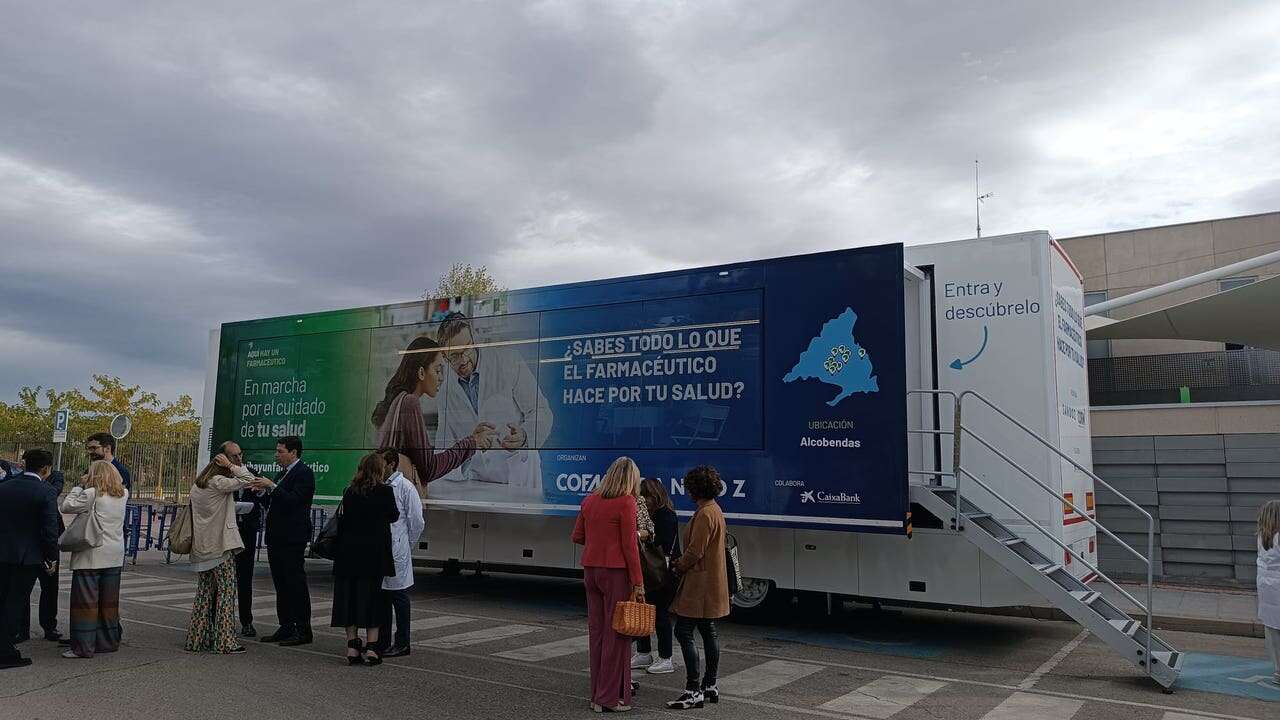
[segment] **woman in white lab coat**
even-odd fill
[[[1258,615],[1264,627],[1265,640],[1272,663],[1275,683],[1280,684],[1280,500],[1271,500],[1260,508],[1258,519],[1258,545],[1256,582],[1259,608]]]
[[[380,451],[391,474],[387,481],[391,485],[399,512],[399,518],[391,525],[392,551],[396,574],[384,578],[382,585],[384,597],[384,615],[379,635],[383,647],[382,658],[410,655],[410,603],[408,591],[414,584],[412,550],[417,544],[425,526],[422,500],[413,482],[396,469],[401,457],[398,451],[392,448]],[[392,626],[393,611],[395,616],[396,629],[393,643]]]

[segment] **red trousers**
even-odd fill
[[[602,706],[613,706],[620,703],[631,705],[631,671],[630,666],[631,638],[619,635],[612,628],[613,611],[617,602],[630,599],[631,586],[626,569],[586,567],[584,580],[587,596],[591,690],[592,702]]]

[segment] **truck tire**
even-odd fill
[[[731,619],[746,623],[761,622],[767,620],[787,605],[788,593],[778,589],[773,581],[754,578],[743,578],[743,587],[740,592],[731,597]]]

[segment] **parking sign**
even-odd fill
[[[56,411],[54,421],[53,443],[62,443],[66,441],[69,422],[69,410],[64,408]]]

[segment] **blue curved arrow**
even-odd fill
[[[958,358],[954,359],[950,364],[951,369],[961,370],[967,365],[975,361],[983,352],[987,346],[988,338],[988,328],[984,324],[983,331],[983,340],[981,345],[976,354],[967,361],[963,361]]]

